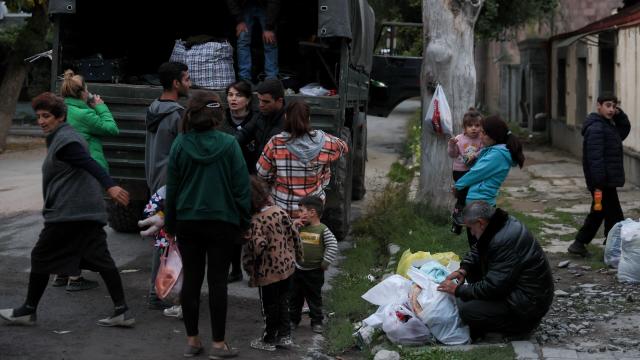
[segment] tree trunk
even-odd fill
[[[432,97],[436,84],[440,84],[444,89],[452,113],[454,135],[462,131],[462,118],[467,109],[475,104],[476,74],[474,59],[474,26],[483,4],[485,0],[423,0],[423,21],[425,42],[421,75],[423,119]],[[447,145],[449,137],[434,133],[431,123],[423,122],[421,169],[418,199],[436,210],[449,210],[454,200],[450,190],[452,185],[452,160],[447,153]]]
[[[44,50],[45,40],[50,24],[47,14],[47,1],[36,2],[31,17],[19,34],[16,40],[14,49],[7,60],[6,71],[0,83],[0,127],[0,154],[6,149],[6,139],[14,117],[17,103],[22,87],[30,66],[24,62],[24,58]]]

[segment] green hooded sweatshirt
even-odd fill
[[[108,172],[108,165],[103,152],[102,142],[100,136],[118,135],[119,131],[118,127],[106,104],[97,104],[94,109],[81,99],[68,97],[63,100],[67,106],[67,122],[87,141],[91,157]]]
[[[200,132],[191,131],[178,136],[172,145],[168,163],[165,208],[165,230],[171,234],[175,234],[177,220],[215,220],[227,222],[239,226],[243,229],[247,228],[251,218],[250,213],[251,195],[248,171],[239,145],[234,136],[215,130]]]

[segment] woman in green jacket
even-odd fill
[[[61,88],[61,94],[67,107],[66,121],[88,142],[90,156],[108,173],[109,169],[103,151],[101,136],[112,135],[117,135],[119,130],[112,115],[104,101],[97,95],[93,95],[88,92],[86,84],[82,76],[74,74],[73,70],[66,70]],[[98,282],[83,278],[78,270],[78,274],[58,274],[52,285],[57,287],[66,286],[66,291],[79,291],[92,289],[98,286]]]
[[[68,109],[67,116],[67,121],[88,143],[91,157],[103,167],[108,172],[108,165],[103,152],[101,137],[117,135],[119,131],[118,127],[109,109],[99,95],[93,95],[89,93],[85,82],[82,76],[74,74],[73,70],[66,70],[64,74],[64,79],[61,88],[61,96],[63,97]]]

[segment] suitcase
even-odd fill
[[[118,83],[122,79],[123,73],[122,69],[124,63],[122,59],[104,59],[99,56],[95,56],[77,60],[74,62],[74,66],[79,74],[83,76],[85,81],[94,82],[107,82]]]

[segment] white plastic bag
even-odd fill
[[[426,324],[433,335],[437,340],[447,345],[455,345],[466,344],[470,342],[469,327],[463,324],[459,316],[458,310],[455,301],[455,297],[447,293],[441,292],[437,290],[438,284],[429,279],[428,283],[421,281],[422,290],[418,297],[418,301],[423,311],[417,314],[420,319]],[[413,275],[409,272],[409,276]]]
[[[376,285],[361,296],[363,299],[375,305],[399,304],[406,303],[411,286],[411,282],[402,276],[394,274]]]
[[[604,254],[604,260],[605,264],[613,268],[618,268],[618,266],[621,254],[621,231],[622,227],[626,224],[632,224],[634,221],[630,219],[626,219],[626,220],[619,222],[612,227],[607,236],[607,240],[605,249]]]
[[[445,95],[444,90],[441,85],[437,85],[436,89],[431,100],[425,119],[425,126],[431,126],[437,134],[446,134],[453,135],[453,123],[451,111]]]
[[[621,255],[618,267],[617,277],[619,281],[631,283],[640,283],[640,222],[634,222],[626,224],[622,227],[620,232],[621,242]]]
[[[307,96],[325,96],[329,95],[329,90],[328,90],[324,88],[318,83],[309,83],[299,89],[300,94]]]
[[[382,314],[382,328],[389,340],[393,343],[407,345],[423,345],[433,342],[433,336],[427,327],[416,315],[403,305],[384,305],[377,312]],[[404,316],[404,320],[400,318]]]

